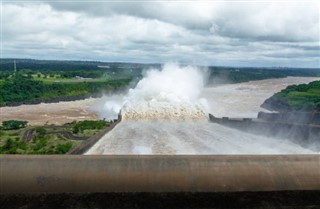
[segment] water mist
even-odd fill
[[[107,100],[100,104],[100,110],[101,118],[106,118],[111,117],[116,118],[120,111],[123,119],[111,132],[101,138],[86,154],[281,154],[314,153],[310,150],[302,147],[288,140],[284,140],[256,135],[244,132],[208,122],[208,106],[206,98],[201,98],[201,93],[209,88],[204,89],[205,73],[196,67],[188,66],[180,66],[176,64],[165,64],[161,70],[157,69],[151,69],[146,72],[144,78],[138,82],[135,88],[131,89],[124,95],[117,95],[106,98]],[[215,109],[210,111],[217,111],[216,107]]]

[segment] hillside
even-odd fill
[[[275,94],[271,97],[266,100],[261,106],[262,107],[269,110],[284,112],[289,111],[320,111],[320,79],[319,81],[315,81],[308,84],[294,85],[289,86],[285,89]]]

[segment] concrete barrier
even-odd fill
[[[261,155],[249,156],[245,155],[191,156],[96,156],[67,155],[55,156],[1,155],[0,160],[1,169],[0,176],[0,194],[7,194],[83,192],[89,193],[94,192],[234,192],[257,191],[320,191],[320,155]]]
[[[294,123],[295,121],[290,122],[268,121],[252,118],[253,119],[247,118],[231,118],[225,117],[219,118],[209,114],[209,121],[233,128],[252,133],[260,135],[275,137],[279,137],[293,139],[302,144],[307,143],[311,143],[316,145],[320,147],[320,125]]]
[[[305,124],[309,124],[320,125],[320,112],[315,111],[313,112],[298,112],[300,111],[292,112],[270,113],[268,113],[260,111],[258,114],[258,118],[266,121],[275,122],[281,122],[292,123],[292,122],[296,123]]]
[[[87,151],[100,139],[107,133],[113,129],[117,124],[121,122],[121,118],[122,118],[119,114],[118,119],[119,120],[114,120],[114,122],[110,125],[106,127],[93,136],[89,138],[84,142],[78,146],[70,150],[67,154],[74,154],[72,155],[79,154],[83,154]]]

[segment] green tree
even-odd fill
[[[72,132],[75,134],[79,133],[79,127],[78,126],[74,126],[72,129]]]
[[[1,147],[0,152],[4,154],[16,154],[17,152],[17,148],[16,144],[13,139],[9,138],[5,141],[5,144]]]
[[[39,127],[35,129],[36,133],[40,136],[45,136],[46,132],[47,133],[46,129],[42,127]]]
[[[3,121],[2,124],[4,130],[13,130],[22,128],[26,127],[26,126],[28,122],[28,121],[11,120],[6,120],[8,121]]]
[[[58,154],[64,154],[68,152],[72,147],[72,143],[70,142],[68,142],[64,144],[58,144],[55,149],[55,153]]]

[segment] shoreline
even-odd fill
[[[320,80],[320,77],[288,77],[282,78],[268,79],[256,81],[251,81],[243,83],[231,84],[223,84],[212,87],[205,87],[202,96],[206,98],[212,113],[216,116],[240,117],[255,116],[261,110],[260,106],[264,100],[273,94],[273,92],[292,84],[305,83],[315,80]],[[7,120],[25,120],[29,121],[28,125],[43,125],[47,124],[62,125],[68,122],[84,120],[97,120],[99,111],[94,105],[98,102],[101,97],[89,97],[78,100],[64,101],[60,101],[48,103],[30,104],[23,104],[16,106],[4,106],[0,107],[0,122]],[[256,93],[256,95],[251,93],[253,89]],[[225,91],[227,89],[231,88],[231,91]],[[249,102],[253,99],[254,97],[254,102]],[[239,94],[243,95],[239,98]],[[236,103],[240,104],[235,106]],[[110,94],[105,95],[110,96]]]
[[[69,97],[60,97],[56,98],[48,99],[33,101],[15,102],[11,102],[6,105],[2,106],[0,104],[0,108],[5,107],[16,107],[24,105],[31,105],[46,104],[50,104],[62,102],[70,102],[83,100],[93,98],[99,98],[103,96],[103,94],[88,94],[90,95],[85,95]]]

